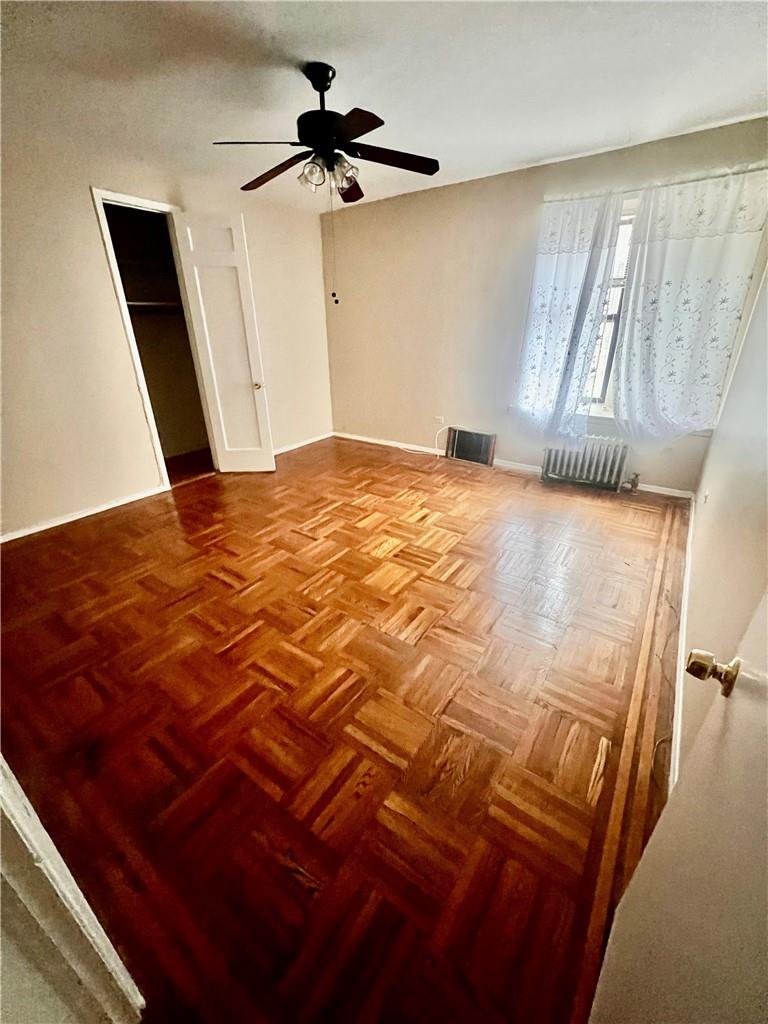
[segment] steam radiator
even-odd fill
[[[618,491],[622,483],[628,450],[627,445],[610,438],[598,436],[586,436],[576,447],[560,448],[545,448],[541,480],[557,482],[572,482],[609,490]]]

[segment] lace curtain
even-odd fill
[[[622,203],[621,197],[610,195],[560,201],[545,205],[540,230],[520,371],[518,406],[537,428],[549,435],[576,437],[586,432],[591,392],[592,359],[600,328],[614,256]]]
[[[715,425],[728,367],[752,279],[762,231],[766,220],[766,171],[754,171],[695,182],[649,188],[642,192],[631,243],[627,277],[615,362],[615,418],[621,432],[632,438],[666,440]]]

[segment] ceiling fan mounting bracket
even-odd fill
[[[310,82],[314,90],[321,94],[325,93],[330,87],[332,82],[336,75],[336,70],[331,66],[322,62],[309,62],[304,65],[302,69],[304,75]]]

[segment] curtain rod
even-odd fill
[[[611,194],[630,195],[638,193],[647,188],[689,184],[698,182],[768,170],[768,162],[762,161],[754,164],[742,165],[732,169],[728,169],[709,174],[702,174],[693,178],[682,176],[674,178],[652,180],[631,188],[619,189],[602,189],[590,192],[565,194],[546,197],[542,202],[546,203],[557,202],[569,199],[588,198]]]

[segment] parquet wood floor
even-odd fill
[[[646,495],[620,496],[543,485],[532,477],[331,439],[280,458],[275,475],[212,475],[165,494],[4,546],[4,748],[9,761],[147,998],[147,1022],[280,1022],[518,1022],[548,1024],[586,1020],[611,914],[663,803],[687,517],[685,503]]]

